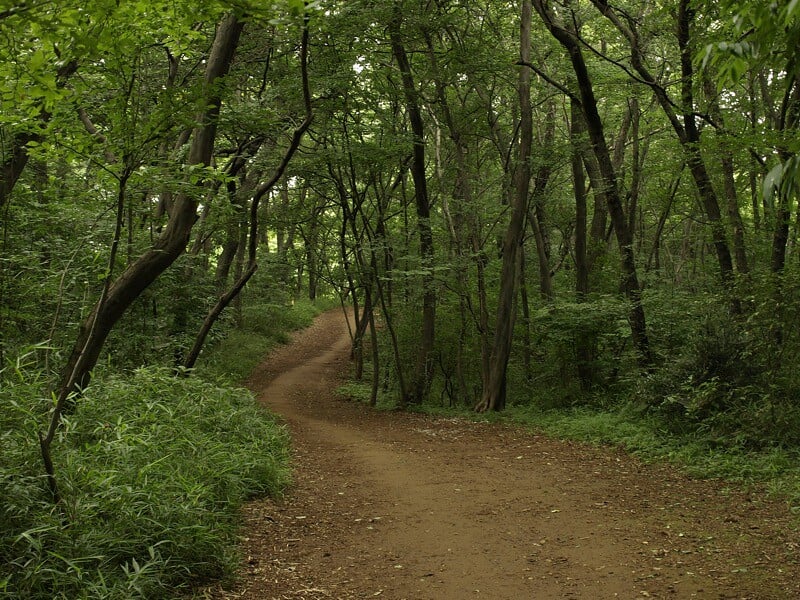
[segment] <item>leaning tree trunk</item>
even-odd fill
[[[248,261],[246,267],[226,293],[222,294],[207,315],[197,335],[194,343],[184,361],[184,369],[193,368],[205,342],[207,335],[225,308],[236,299],[257,270],[258,222],[260,201],[275,185],[283,175],[291,159],[297,151],[305,133],[312,123],[313,118],[307,69],[308,35],[307,18],[301,41],[301,75],[305,112],[305,119],[294,131],[289,145],[281,161],[270,179],[257,187],[250,204],[250,226],[248,248]]]
[[[62,399],[86,386],[107,337],[124,312],[142,292],[184,252],[193,226],[197,218],[196,212],[197,206],[196,194],[184,193],[177,197],[167,226],[149,250],[133,263],[111,284],[104,302],[97,304],[82,325],[72,352],[63,373],[57,397]],[[230,15],[219,26],[207,64],[205,76],[206,108],[199,116],[198,123],[194,133],[188,161],[190,165],[210,165],[217,128],[217,120],[221,104],[220,89],[217,83],[229,70],[243,25],[234,15]]]
[[[534,0],[537,11],[553,36],[568,52],[578,84],[579,96],[574,98],[580,105],[600,172],[602,178],[603,190],[620,252],[622,276],[622,288],[629,302],[628,317],[634,344],[640,365],[648,367],[652,364],[653,359],[648,340],[645,315],[641,300],[641,290],[639,285],[632,242],[632,234],[626,217],[615,170],[606,140],[602,121],[599,114],[592,84],[579,42],[576,35],[557,22],[545,0]]]
[[[151,284],[185,251],[193,226],[197,218],[197,194],[185,193],[176,198],[169,222],[150,250],[129,266],[110,287],[105,302],[98,303],[81,326],[75,345],[63,373],[58,395],[59,399],[64,398],[86,386],[106,339],[116,323],[131,304]],[[222,101],[218,80],[227,74],[244,24],[231,14],[220,25],[209,56],[205,74],[206,108],[199,116],[199,124],[194,133],[188,161],[190,165],[210,165],[217,129],[217,119]]]
[[[167,226],[149,250],[133,263],[114,281],[109,284],[101,298],[81,326],[74,346],[63,372],[56,396],[56,402],[47,434],[41,440],[42,452],[48,474],[49,483],[54,498],[59,499],[49,454],[49,449],[61,421],[61,417],[71,398],[88,385],[90,377],[108,335],[127,309],[142,292],[184,252],[196,218],[197,201],[195,195],[184,193],[177,198]],[[199,116],[187,162],[192,165],[210,165],[221,102],[218,80],[227,74],[244,24],[231,14],[219,26],[208,60],[205,73],[205,109]]]

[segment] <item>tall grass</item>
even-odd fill
[[[174,598],[178,589],[230,575],[235,564],[233,548],[237,526],[237,509],[243,500],[257,494],[279,494],[287,481],[287,432],[256,405],[248,391],[219,387],[197,379],[175,378],[170,370],[149,368],[125,377],[109,377],[92,385],[65,425],[54,449],[55,467],[64,502],[56,508],[46,493],[35,434],[47,403],[38,401],[36,412],[26,408],[37,386],[5,385],[0,394],[12,400],[0,414],[3,447],[0,469],[0,596],[12,598],[50,599],[107,598],[132,599]]]
[[[192,378],[176,378],[171,368],[151,367],[124,374],[99,374],[65,421],[52,449],[62,502],[56,507],[46,488],[37,435],[45,426],[52,403],[43,393],[47,388],[33,350],[0,372],[0,598],[80,600],[84,599],[155,600],[188,596],[195,585],[232,576],[239,561],[235,551],[239,508],[244,500],[259,495],[279,495],[287,484],[289,439],[286,430],[257,405],[249,391],[234,387],[273,346],[288,339],[288,331],[308,325],[322,308],[305,301],[293,305],[263,304],[244,308],[243,325],[210,348]]]

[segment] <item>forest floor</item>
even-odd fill
[[[207,593],[215,599],[356,599],[379,598],[398,600],[526,599],[691,598],[783,599],[800,598],[800,533],[785,503],[720,481],[694,481],[668,465],[647,465],[619,450],[550,439],[521,427],[397,412],[380,412],[335,394],[348,372],[349,337],[341,310],[319,316],[312,327],[295,334],[289,344],[272,353],[247,382],[261,402],[283,417],[292,432],[294,483],[283,501],[257,500],[245,506],[242,544],[245,561],[234,589]]]

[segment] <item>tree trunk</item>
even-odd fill
[[[176,198],[168,224],[151,248],[132,264],[111,284],[106,298],[97,304],[81,325],[75,344],[63,372],[57,393],[58,403],[63,406],[69,396],[85,388],[108,335],[129,306],[150,285],[185,251],[192,228],[197,218],[197,193],[183,193]],[[188,160],[189,165],[210,165],[221,102],[219,79],[225,76],[229,70],[243,25],[232,13],[219,26],[207,64],[205,75],[205,111],[198,116],[198,124],[194,132]]]
[[[305,112],[305,119],[294,131],[289,145],[270,179],[258,186],[250,203],[249,218],[250,226],[248,234],[245,222],[242,226],[242,236],[239,245],[243,250],[246,244],[248,258],[246,268],[237,267],[236,280],[229,290],[221,296],[207,315],[184,362],[184,369],[193,368],[205,342],[206,337],[222,312],[233,301],[240,301],[240,294],[258,268],[257,257],[259,234],[259,208],[261,199],[270,192],[282,177],[291,159],[297,150],[306,131],[310,126],[313,118],[307,69],[309,37],[306,17],[304,24],[300,52],[301,78]],[[239,302],[237,309],[242,310]]]
[[[432,270],[434,258],[433,236],[430,220],[430,207],[427,188],[424,130],[418,95],[414,82],[408,58],[401,35],[402,11],[397,3],[389,26],[389,30],[392,52],[400,70],[407,111],[414,139],[411,170],[415,188],[415,197],[421,260],[421,267],[425,273],[422,277],[423,294],[422,303],[422,327],[414,377],[409,390],[410,395],[409,402],[420,404],[427,398],[433,374],[433,351],[435,340],[435,317],[436,295]]]
[[[378,341],[374,312],[374,308],[372,302],[372,289],[370,287],[365,298],[365,310],[367,313],[370,335],[370,343],[372,366],[371,389],[369,404],[374,407],[377,403],[380,379],[380,367]]]
[[[505,406],[507,366],[510,355],[516,311],[516,301],[518,277],[518,259],[526,214],[531,174],[530,159],[533,131],[531,98],[531,71],[526,67],[520,67],[518,82],[518,99],[520,107],[520,135],[514,179],[515,183],[511,216],[503,241],[501,273],[495,331],[489,367],[488,380],[483,390],[481,399],[475,408],[479,412],[502,410]],[[520,31],[520,61],[529,65],[531,54],[532,0],[522,0]]]
[[[576,297],[578,302],[584,302],[589,292],[589,268],[587,252],[587,229],[588,221],[586,179],[584,171],[581,147],[581,138],[586,133],[579,104],[575,100],[571,100],[570,134],[572,141],[572,158],[571,162],[574,194],[576,206],[576,214],[575,243],[574,247],[576,268]],[[587,333],[581,331],[576,334],[575,348],[577,373],[582,390],[587,391],[592,387],[594,380],[594,371],[593,364],[595,343],[593,337]]]
[[[643,309],[632,243],[632,235],[629,229],[617,181],[617,177],[605,137],[602,121],[599,114],[592,84],[583,56],[580,44],[575,35],[556,22],[545,0],[534,0],[536,8],[551,33],[568,52],[577,79],[579,90],[579,98],[575,98],[580,104],[602,179],[603,191],[616,236],[620,254],[623,280],[621,287],[629,302],[628,318],[634,344],[640,365],[649,368],[653,360],[648,339],[645,314]]]
[[[14,134],[10,143],[10,151],[4,154],[4,159],[0,168],[0,211],[8,202],[12,192],[19,178],[27,165],[29,157],[28,150],[28,144],[32,142],[40,142],[44,139],[42,133],[26,131]],[[66,82],[78,70],[78,63],[73,60],[61,66],[56,74],[56,85],[59,89],[63,88]],[[51,113],[45,110],[39,111],[37,127],[44,129],[52,117]]]
[[[645,84],[649,85],[654,92],[656,98],[674,129],[684,151],[686,162],[697,188],[711,231],[722,283],[730,291],[733,283],[733,263],[721,214],[718,198],[705,164],[700,147],[700,134],[696,121],[693,96],[693,87],[694,77],[690,41],[690,28],[694,12],[689,5],[689,0],[680,0],[678,11],[678,38],[681,58],[682,98],[683,107],[682,124],[664,87],[660,85],[644,65],[644,60],[637,31],[626,26],[613,11],[606,0],[591,0],[601,13],[608,18],[629,41],[631,48],[631,64]],[[737,314],[740,310],[739,301],[734,297],[731,304],[731,311]]]
[[[534,187],[531,197],[533,206],[528,209],[528,224],[533,231],[537,254],[539,271],[540,295],[546,302],[551,302],[554,297],[550,259],[550,246],[544,202],[544,193],[552,171],[551,163],[549,158],[552,154],[555,135],[555,105],[551,102],[548,107],[540,163],[534,181]]]

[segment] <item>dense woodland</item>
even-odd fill
[[[295,302],[332,297],[353,308],[353,378],[368,387],[368,402],[386,401],[402,408],[437,405],[488,413],[514,407],[620,409],[659,420],[666,432],[698,432],[714,445],[755,450],[800,445],[800,391],[798,150],[800,146],[800,8],[796,1],[684,0],[347,0],[206,1],[20,0],[0,9],[0,350],[4,448],[19,448],[0,461],[0,503],[17,533],[5,559],[27,570],[51,561],[23,502],[62,507],[48,529],[81,514],[74,483],[59,486],[67,437],[75,436],[74,455],[104,440],[90,416],[131,380],[144,406],[171,386],[212,385],[193,381],[199,358],[233,330],[259,326]],[[0,571],[0,588],[36,596],[39,581]],[[111,404],[102,418],[118,423],[129,410]]]

